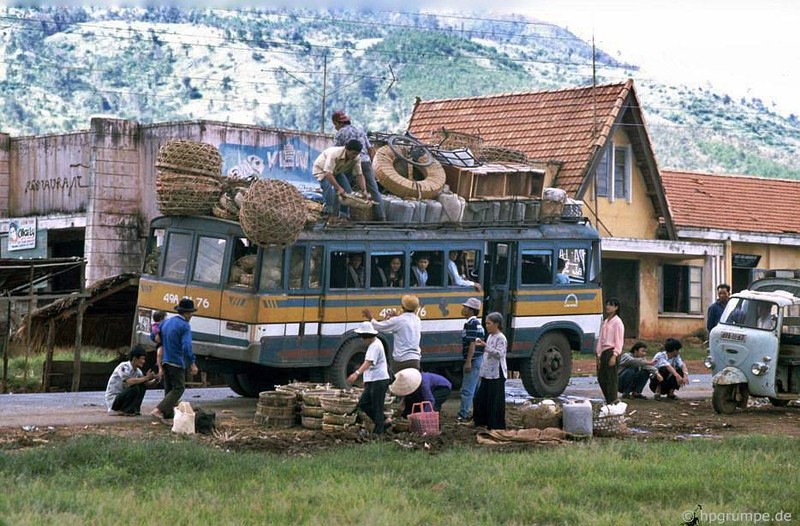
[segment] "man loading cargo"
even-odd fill
[[[361,143],[354,139],[347,142],[345,146],[341,147],[335,146],[324,149],[313,163],[312,173],[319,182],[322,189],[325,203],[325,210],[331,217],[349,219],[349,207],[341,206],[340,197],[352,191],[348,173],[356,179],[362,192],[366,195],[366,186],[359,159],[359,154],[362,148]]]

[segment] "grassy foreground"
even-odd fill
[[[439,455],[402,449],[390,441],[291,458],[263,453],[234,453],[201,445],[190,439],[160,438],[147,443],[126,438],[83,436],[57,446],[0,453],[0,525],[209,524],[236,525],[305,524],[444,524],[632,524],[681,524],[698,503],[706,513],[737,513],[739,521],[728,515],[726,524],[753,523],[752,513],[791,513],[792,522],[800,520],[798,449],[795,440],[781,437],[749,437],[681,442],[598,441],[511,452],[455,447]]]

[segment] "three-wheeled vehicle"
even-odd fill
[[[732,295],[723,312],[720,323],[709,334],[709,354],[704,363],[713,372],[713,385],[712,406],[717,413],[731,414],[738,408],[746,407],[749,396],[767,397],[774,406],[784,406],[793,400],[800,399],[800,278],[781,278],[772,277],[755,281],[748,289]]]

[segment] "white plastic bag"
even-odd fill
[[[174,411],[174,417],[173,421],[172,432],[183,434],[195,434],[195,414],[189,402],[185,402],[180,402]]]

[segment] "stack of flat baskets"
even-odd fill
[[[336,395],[341,391],[320,386],[320,387],[308,389],[302,392],[301,421],[302,427],[309,429],[322,429],[323,423],[324,411],[319,403],[322,396],[332,396]]]
[[[160,147],[155,165],[157,170],[156,186],[157,206],[160,212],[166,215],[210,215],[222,192],[222,180],[221,176],[222,158],[217,148],[210,144],[185,140],[173,140],[167,142]]]
[[[345,429],[350,426],[355,424],[357,417],[355,412],[357,407],[359,398],[353,394],[345,393],[341,393],[337,395],[326,395],[319,398],[321,407],[323,411],[322,431],[336,431]]]
[[[293,185],[285,181],[270,179],[261,179],[254,182],[244,195],[240,204],[239,220],[247,238],[259,245],[286,245],[294,243],[304,227],[309,212],[304,198],[298,189]]]
[[[271,428],[289,428],[293,426],[295,422],[296,403],[297,397],[295,393],[291,393],[279,391],[264,391],[259,394],[259,399],[254,420],[256,423],[264,425]]]

